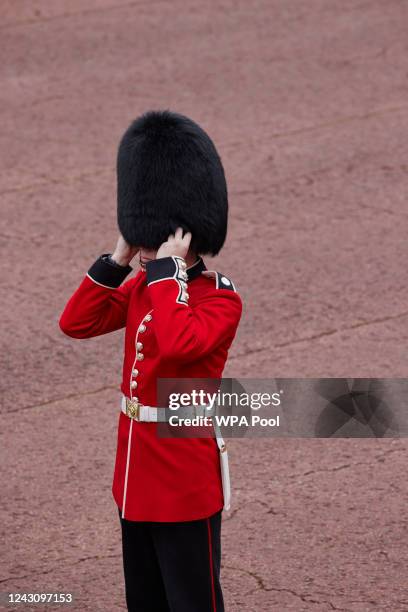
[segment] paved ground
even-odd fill
[[[3,214],[1,220],[3,304],[1,461],[2,465],[0,590],[74,590],[77,596],[76,610],[124,610],[119,526],[110,490],[113,468],[123,332],[85,342],[63,337],[57,323],[66,301],[98,254],[111,250],[116,242],[114,162],[118,138],[129,121],[147,108],[170,108],[190,115],[209,131],[221,152],[229,183],[231,214],[229,242],[216,266],[234,279],[242,295],[246,309],[226,374],[244,377],[407,376],[408,297],[406,266],[408,149],[407,42],[408,3],[403,0],[225,0],[218,2],[79,0],[3,0],[0,10],[1,193]],[[233,441],[234,508],[225,518],[223,579],[228,611],[408,611],[406,440],[293,440]]]

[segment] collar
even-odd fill
[[[190,266],[186,268],[187,278],[188,276],[188,281],[190,281],[196,278],[201,275],[201,273],[207,269],[203,260],[200,256],[199,256],[195,263]]]

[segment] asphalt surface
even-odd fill
[[[234,280],[244,301],[244,316],[224,375],[247,377],[406,377],[408,298],[406,271],[408,145],[407,44],[408,3],[403,0],[332,0],[191,2],[87,0],[3,0],[0,10],[1,203],[2,286],[1,409],[1,525],[0,592],[72,591],[75,611],[125,610],[119,523],[110,489],[113,472],[123,332],[80,342],[63,336],[57,324],[64,305],[98,255],[112,251],[116,241],[115,158],[118,139],[130,120],[149,108],[168,108],[187,114],[204,126],[216,143],[226,170],[230,199],[229,241],[212,265]],[[408,611],[406,439],[266,440],[232,441],[233,506],[224,517],[222,575],[227,611]]]

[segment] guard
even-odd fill
[[[229,478],[226,446],[216,431],[206,437],[159,437],[158,428],[164,419],[165,408],[157,403],[157,379],[220,378],[241,317],[242,303],[232,280],[218,272],[207,270],[201,255],[217,255],[226,239],[228,206],[226,182],[221,160],[212,141],[202,128],[186,116],[165,110],[147,112],[133,122],[122,137],[117,156],[117,216],[120,233],[114,253],[103,253],[92,265],[67,303],[59,321],[60,329],[71,338],[85,339],[125,328],[123,371],[120,389],[117,449],[112,491],[121,521],[123,560],[127,608],[133,612],[222,612],[224,608],[220,579],[222,509],[229,507]],[[132,269],[130,263],[137,254],[141,269],[131,278],[125,281]]]

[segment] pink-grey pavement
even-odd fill
[[[1,204],[2,330],[1,371],[1,527],[0,592],[72,591],[75,611],[125,611],[119,520],[111,493],[122,360],[123,331],[85,341],[64,337],[57,324],[63,307],[95,259],[103,252],[112,252],[117,239],[115,177],[116,144],[131,119],[148,109],[169,108],[193,117],[211,134],[222,157],[228,181],[230,208],[229,237],[220,257],[206,262],[233,279],[244,301],[244,316],[224,375],[244,377],[403,377],[407,376],[408,306],[407,262],[408,100],[408,3],[404,0],[209,0],[205,1],[3,0],[0,9]],[[232,511],[224,514],[222,579],[228,612],[408,611],[407,442],[402,439],[288,439],[236,440],[229,443],[233,489]],[[57,606],[20,606],[20,610],[51,610]]]

